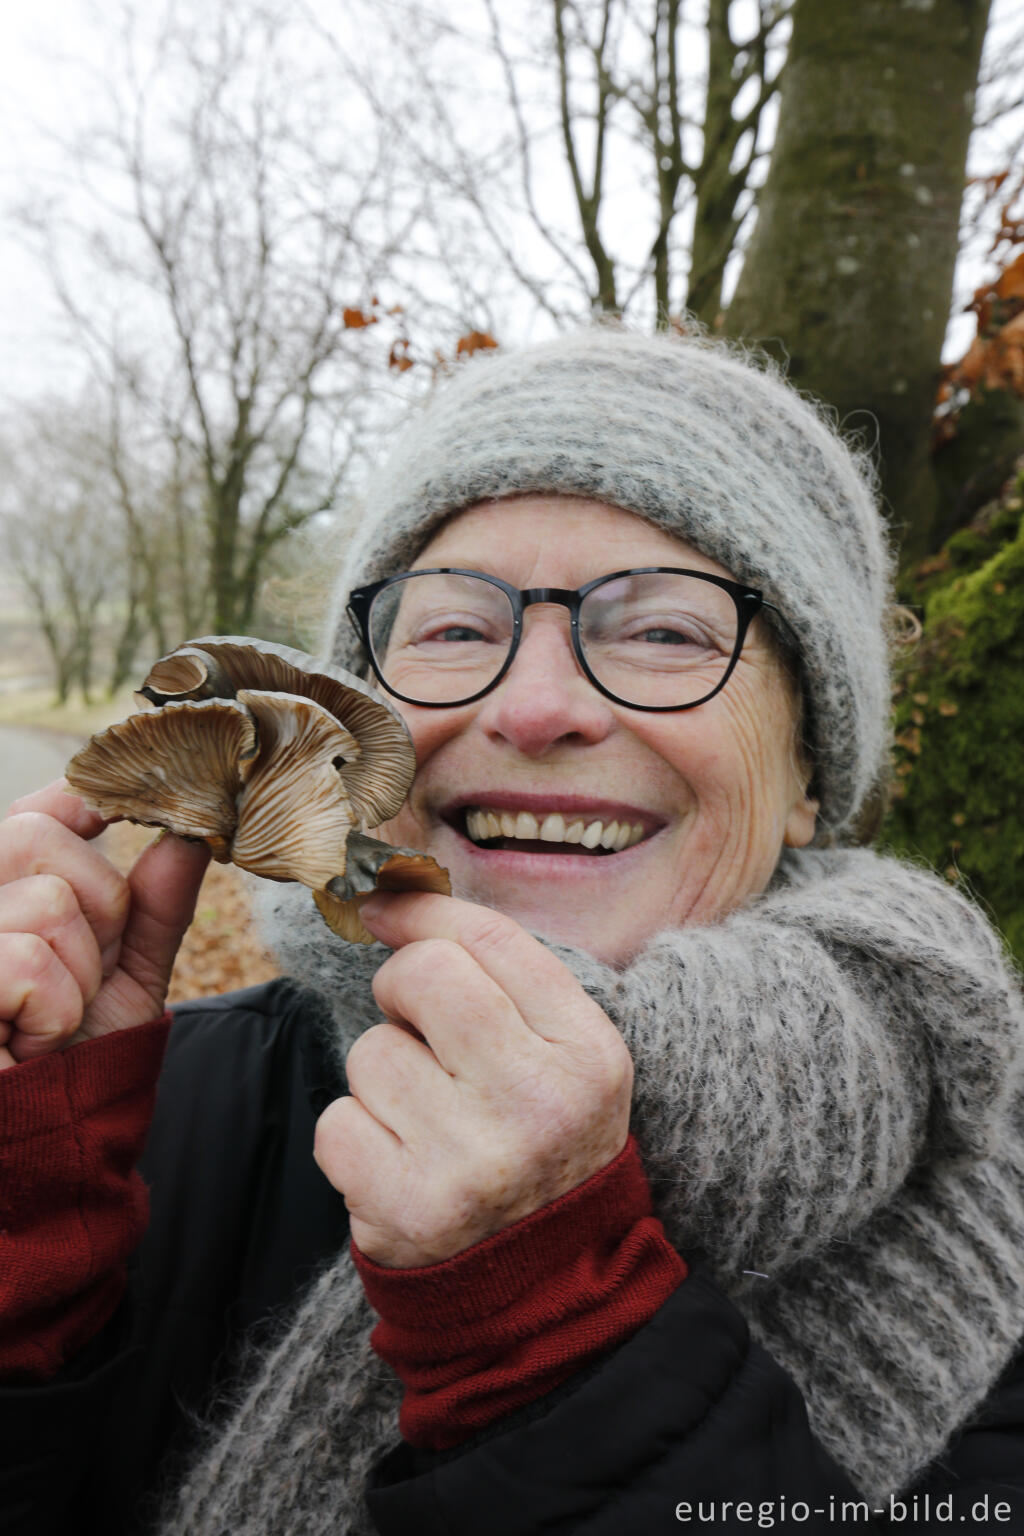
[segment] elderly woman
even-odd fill
[[[845,844],[885,770],[888,688],[885,629],[891,567],[867,472],[818,414],[777,377],[714,345],[596,329],[534,349],[476,360],[430,399],[379,478],[336,589],[330,654],[391,694],[411,730],[419,764],[408,802],[383,835],[433,854],[450,871],[456,896],[376,896],[362,911],[379,944],[359,951],[331,937],[297,888],[274,887],[263,917],[290,979],[177,1012],[142,1165],[153,1209],[144,1239],[145,1195],[133,1172],[164,1044],[163,991],[204,860],[173,838],[147,851],[126,886],[87,844],[99,820],[54,789],[19,804],[0,830],[0,1018],[6,1018],[3,1345],[6,1530],[136,1532],[162,1520],[174,1533],[653,1532],[689,1525],[830,1528],[838,1521],[1024,1530],[1024,1211],[1021,1004],[998,939],[972,904],[925,871]],[[200,1410],[213,1425],[185,1460],[183,1422]]]

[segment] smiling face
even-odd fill
[[[450,870],[455,894],[497,908],[546,938],[573,944],[612,964],[624,964],[659,929],[717,921],[766,888],[784,845],[803,846],[813,838],[817,803],[807,796],[796,749],[793,691],[759,619],[752,625],[736,668],[722,692],[694,709],[660,714],[634,710],[603,697],[581,673],[571,648],[568,615],[564,607],[529,607],[516,660],[498,687],[474,704],[438,709],[398,703],[416,746],[418,769],[407,803],[379,835],[429,853]],[[416,566],[459,566],[499,576],[520,589],[541,586],[573,589],[608,572],[646,565],[681,566],[728,578],[725,568],[629,512],[577,498],[541,494],[479,505],[453,518],[425,547]]]

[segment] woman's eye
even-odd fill
[[[666,645],[689,645],[702,643],[694,634],[662,626],[649,628],[632,637],[648,643]]]
[[[418,645],[442,643],[490,643],[493,637],[486,625],[468,620],[451,618],[443,619],[439,618],[422,622],[416,628],[411,636],[411,643]]]
[[[450,625],[430,635],[431,639],[452,642],[480,641],[486,638],[482,632],[467,625]]]
[[[704,627],[695,622],[673,619],[667,621],[640,623],[626,630],[621,638],[628,642],[680,648],[687,647],[703,650],[716,649],[716,642]]]

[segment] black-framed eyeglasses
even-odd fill
[[[590,581],[575,591],[555,588],[518,589],[492,575],[470,569],[438,568],[402,572],[352,592],[347,610],[379,682],[394,698],[425,707],[448,707],[476,702],[497,686],[508,673],[522,639],[525,608],[538,604],[557,604],[569,610],[572,648],[582,671],[599,693],[628,708],[651,711],[685,710],[706,702],[724,688],[739,659],[752,619],[765,608],[779,614],[758,590],[715,575],[683,568],[643,567],[613,572]]]

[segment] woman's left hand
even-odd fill
[[[446,897],[416,893],[374,897],[361,911],[366,927],[396,951],[378,971],[373,992],[386,1020],[363,1034],[349,1050],[346,1069],[351,1095],[332,1102],[318,1122],[314,1156],[329,1180],[346,1197],[353,1239],[364,1255],[385,1266],[405,1268],[440,1262],[574,1189],[617,1156],[628,1137],[633,1062],[615,1026],[560,961],[513,920],[487,908]]]

